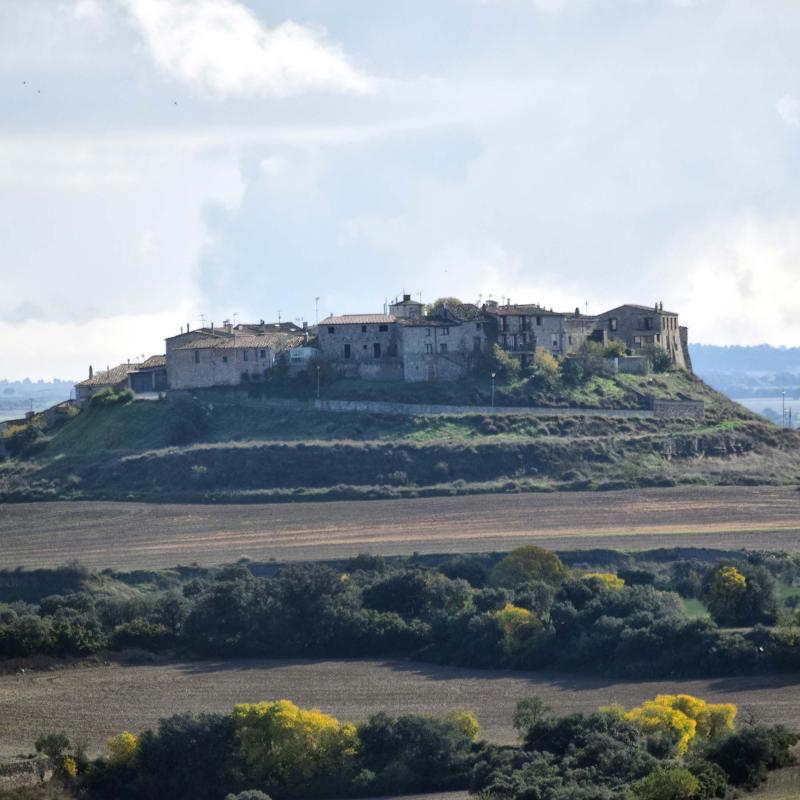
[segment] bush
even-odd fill
[[[10,427],[4,431],[4,439],[5,445],[8,451],[12,456],[17,457],[30,450],[38,442],[43,438],[43,434],[40,428],[34,424],[30,423],[24,425],[14,426]]]
[[[687,769],[678,767],[676,768],[660,768],[653,772],[634,786],[634,793],[639,800],[697,800],[698,794],[701,788],[700,781]]]
[[[542,548],[533,545],[517,548],[496,564],[490,575],[490,581],[494,586],[514,587],[533,581],[543,581],[549,584],[558,584],[566,577],[567,571],[560,559],[556,554]]]
[[[781,726],[769,727],[757,725],[736,732],[717,742],[712,742],[704,755],[707,760],[719,766],[727,775],[731,784],[752,790],[765,780],[768,771],[793,764],[795,759],[790,750],[800,739],[798,734],[788,731]]]
[[[135,394],[129,389],[123,389],[117,392],[112,387],[107,387],[92,395],[90,402],[91,407],[107,407],[117,405],[124,405],[134,400]]]
[[[777,606],[774,594],[774,579],[764,567],[750,564],[727,565],[721,564],[710,569],[704,577],[700,596],[717,625],[740,626],[774,623],[777,615]]]

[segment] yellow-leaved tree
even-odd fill
[[[107,742],[108,759],[110,763],[117,765],[126,765],[131,763],[134,759],[136,755],[138,747],[138,740],[135,735],[127,731],[123,731],[122,733],[110,738]]]
[[[659,695],[652,700],[645,701],[642,705],[626,711],[618,706],[610,708],[638,727],[648,738],[649,748],[657,755],[664,757],[676,755],[681,756],[686,753],[692,741],[696,739],[713,739],[726,732],[734,730],[734,721],[737,711],[734,704],[712,704],[690,695]]]
[[[610,573],[589,572],[582,575],[580,579],[589,582],[597,582],[606,588],[616,590],[622,589],[625,584],[623,579],[614,574]]]
[[[258,781],[269,779],[288,786],[307,786],[327,774],[331,774],[357,754],[358,738],[355,726],[338,720],[317,710],[303,710],[287,699],[253,704],[239,704],[234,707],[233,715],[240,743],[240,755],[248,777]]]
[[[537,616],[530,610],[508,603],[500,610],[495,612],[494,616],[503,632],[505,650],[508,655],[512,655],[518,652],[531,637],[543,629],[543,625]]]
[[[446,714],[446,719],[452,722],[460,732],[473,741],[477,739],[480,733],[480,725],[476,716],[473,712],[467,709],[455,709]]]
[[[529,545],[515,549],[496,564],[490,575],[490,580],[493,585],[512,588],[521,584],[537,580],[556,585],[562,582],[567,577],[567,571],[560,559],[555,553],[533,545]]]

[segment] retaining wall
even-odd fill
[[[357,400],[314,400],[308,401],[263,397],[252,397],[242,392],[240,397],[229,391],[198,390],[193,392],[180,392],[211,402],[258,407],[282,408],[289,410],[315,410],[338,413],[375,413],[395,415],[520,415],[546,417],[567,416],[616,417],[621,418],[684,417],[704,419],[704,401],[669,401],[653,400],[649,409],[620,409],[553,407],[524,407],[412,404]],[[169,392],[173,396],[179,392]]]

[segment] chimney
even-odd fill
[[[180,330],[180,334],[183,335],[184,331],[183,326],[181,326]]]
[[[581,308],[577,307],[575,309],[575,317],[579,317],[580,315],[580,309]]]
[[[91,364],[89,367],[89,379],[92,379],[93,377],[93,368]]]
[[[213,333],[214,330],[214,323],[212,320],[210,328]]]
[[[403,301],[404,303],[412,301],[411,300],[411,295],[409,294],[403,294]]]
[[[187,321],[186,329],[186,333],[190,332],[190,327],[188,322]]]

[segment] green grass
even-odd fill
[[[682,598],[682,602],[688,616],[692,618],[709,618],[710,616],[708,611],[703,603],[698,599],[694,599]]]
[[[789,767],[771,773],[765,785],[746,797],[751,797],[755,800],[797,800],[800,796],[800,767]]]

